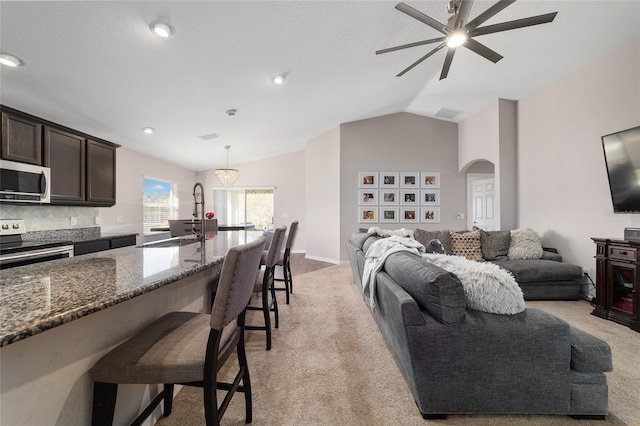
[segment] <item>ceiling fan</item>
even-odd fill
[[[425,40],[376,51],[376,55],[433,43],[440,43],[438,46],[399,73],[396,77],[400,77],[437,52],[447,46],[447,53],[439,80],[446,79],[457,47],[463,46],[491,61],[496,63],[504,57],[474,39],[474,37],[536,25],[552,22],[557,14],[556,12],[539,15],[481,27],[479,26],[517,0],[501,0],[489,8],[474,19],[468,22],[467,20],[474,0],[450,0],[447,9],[451,15],[445,25],[404,3],[399,3],[394,7],[400,11],[442,33],[442,37]]]

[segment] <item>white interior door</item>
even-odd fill
[[[472,225],[487,231],[491,231],[497,229],[495,213],[495,178],[489,178],[487,179],[480,179],[472,181]]]

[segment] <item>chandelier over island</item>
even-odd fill
[[[239,171],[236,169],[229,169],[229,155],[230,145],[228,145],[224,147],[227,152],[227,164],[226,168],[218,169],[215,170],[215,174],[218,180],[219,180],[223,187],[228,188],[233,186],[239,177]]]

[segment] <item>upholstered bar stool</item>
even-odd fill
[[[251,385],[245,350],[244,332],[246,307],[253,291],[256,274],[265,241],[264,237],[259,237],[253,242],[230,249],[225,257],[211,314],[184,312],[173,312],[165,315],[107,354],[97,362],[91,370],[94,384],[92,425],[111,425],[114,417],[118,384],[164,384],[163,390],[131,424],[139,425],[149,416],[160,402],[164,399],[164,416],[171,415],[174,384],[203,387],[206,425],[218,425],[235,391],[245,393],[246,423],[252,422]],[[236,348],[239,369],[232,383],[217,383],[217,373]],[[216,388],[228,391],[218,408]]]
[[[261,302],[260,306],[248,305],[247,310],[262,311],[264,319],[264,325],[246,325],[247,330],[266,330],[266,349],[271,350],[271,327],[270,312],[274,312],[275,328],[279,327],[279,316],[276,295],[274,287],[274,270],[283,247],[287,227],[284,226],[276,228],[268,251],[266,257],[263,254],[264,262],[264,269],[259,269],[255,280],[254,293],[261,293]],[[271,295],[271,300],[268,299]]]
[[[284,251],[279,258],[277,265],[281,267],[283,272],[283,278],[274,278],[274,281],[285,283],[285,287],[275,287],[275,283],[274,286],[275,290],[286,291],[286,304],[290,304],[290,296],[293,292],[293,285],[290,261],[291,252],[296,236],[299,222],[296,220],[291,223]]]

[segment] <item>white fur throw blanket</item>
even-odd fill
[[[397,230],[384,230],[378,227],[370,227],[367,232],[370,234],[376,234],[379,236],[384,238],[392,236],[397,236],[409,238],[414,239],[414,231],[410,229],[404,228]]]
[[[432,254],[428,253],[421,255],[424,259],[456,275],[461,281],[464,291],[467,305],[470,309],[497,314],[516,314],[524,311],[526,307],[522,291],[511,273],[494,264],[469,260],[463,257],[440,254]]]
[[[425,248],[422,244],[413,239],[395,236],[390,237],[377,240],[371,245],[365,254],[365,262],[362,280],[363,291],[365,295],[369,297],[371,310],[375,310],[375,295],[376,275],[382,268],[388,256],[394,253],[402,251],[407,251],[419,255],[424,252]]]

